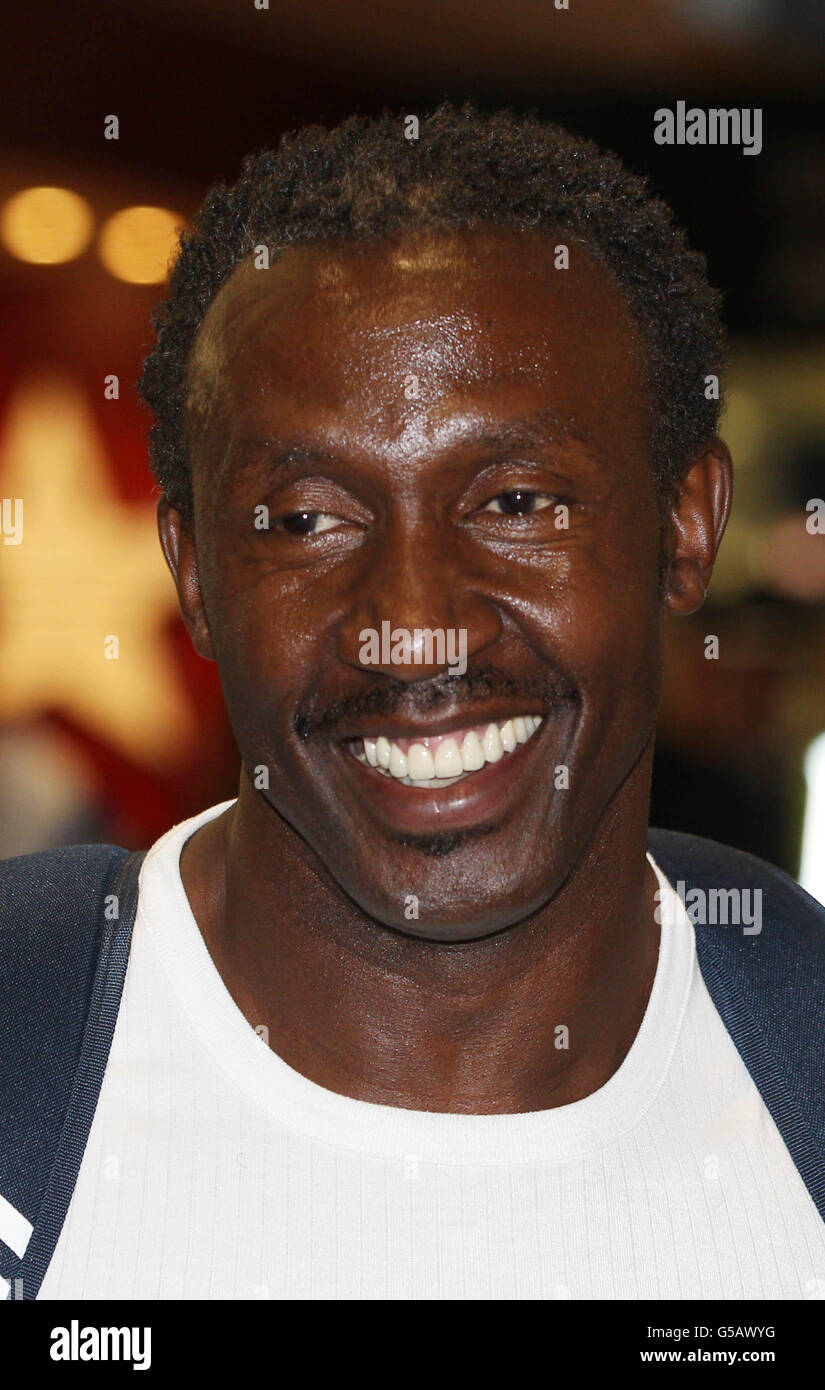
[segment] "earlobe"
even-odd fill
[[[707,590],[702,580],[701,573],[693,563],[680,559],[672,565],[665,595],[665,602],[668,610],[677,616],[688,616],[699,610],[704,602]]]
[[[176,587],[182,617],[196,652],[206,660],[215,659],[200,587],[197,560],[192,529],[184,520],[180,511],[171,505],[164,494],[157,503],[157,524],[161,546]]]
[[[669,559],[664,595],[667,608],[676,615],[685,616],[697,611],[704,601],[728,518],[732,492],[732,464],[729,450],[721,439],[716,438],[702,455],[692,464],[681,481],[678,496],[671,509],[668,524],[668,541]]]

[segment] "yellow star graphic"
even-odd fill
[[[3,500],[0,570],[0,718],[13,719],[49,708],[62,710],[142,765],[162,766],[172,752],[177,756],[193,738],[194,720],[163,638],[163,628],[176,608],[174,590],[159,548],[152,504],[126,504],[114,493],[101,441],[81,394],[61,377],[25,382],[11,403],[0,448],[0,496]],[[22,519],[22,530],[15,531],[15,517]]]

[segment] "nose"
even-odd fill
[[[353,602],[337,630],[338,656],[344,663],[366,671],[378,671],[397,680],[411,682],[433,678],[463,663],[463,667],[500,637],[503,624],[498,610],[463,564],[458,540],[426,525],[397,524],[371,546],[371,554],[353,591]]]

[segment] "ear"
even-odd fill
[[[215,659],[199,582],[197,560],[192,529],[183,519],[182,514],[172,506],[165,495],[159,499],[157,509],[157,523],[161,546],[176,586],[182,616],[194,648],[199,655],[209,660]]]
[[[689,615],[701,607],[710,581],[717,553],[728,519],[732,493],[732,462],[728,448],[721,439],[714,438],[706,450],[692,465],[680,482],[678,494],[670,509],[666,523],[664,598],[670,611],[678,615]]]

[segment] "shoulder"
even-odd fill
[[[825,972],[825,909],[783,870],[748,853],[698,836],[651,828],[648,835],[649,851],[676,890],[694,896],[686,905],[696,928],[698,950],[713,939],[717,947],[762,960],[763,964],[791,956]],[[760,949],[755,953],[751,948],[758,940]]]
[[[27,997],[34,1007],[38,995],[56,997],[62,989],[69,995],[74,992],[78,976],[89,976],[97,953],[101,909],[127,851],[115,846],[94,844],[58,848],[0,861],[0,999],[18,999],[22,1016]]]
[[[127,850],[102,843],[60,847],[0,860],[0,911],[3,919],[9,916],[13,907],[30,906],[35,909],[55,906],[55,894],[71,892],[81,896],[94,894],[110,872],[114,872]]]
[[[778,1128],[819,1211],[825,1220],[825,1071],[821,1043],[825,1006],[825,910],[783,871],[747,853],[693,836],[651,829],[648,842],[651,855],[682,898],[694,925],[698,964],[714,1004]]]
[[[3,1083],[0,1089],[0,1194],[33,1226],[50,1192],[50,1220],[54,1215],[55,1191],[72,1195],[72,1161],[81,1157],[105,1065],[128,953],[126,923],[120,920],[118,890],[130,857],[127,851],[111,845],[86,845],[60,848],[0,861],[0,1054],[3,1060]],[[48,1234],[48,1226],[31,1239],[31,1249],[39,1249]],[[118,953],[122,925],[124,942]]]
[[[63,1108],[72,1081],[101,956],[109,947],[112,923],[107,920],[106,906],[128,852],[112,845],[86,845],[59,848],[0,861],[0,1053],[3,1057],[4,1084],[0,1096],[0,1135],[9,1115],[40,1106],[48,1115]]]
[[[0,861],[0,942],[5,950],[11,950],[13,943],[35,934],[41,947],[67,940],[77,926],[85,924],[113,881],[128,851],[112,845],[92,844],[56,848]]]

